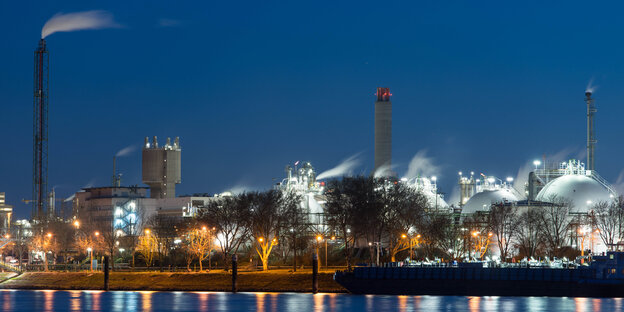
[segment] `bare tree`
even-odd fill
[[[298,205],[299,203],[296,199],[281,191],[273,190],[260,193],[257,192],[245,194],[250,198],[251,228],[251,232],[255,242],[256,247],[256,251],[259,256],[263,266],[263,270],[268,270],[269,258],[273,249],[279,242],[279,236],[284,227],[286,212],[290,209],[292,209],[292,205]]]
[[[151,231],[152,235],[156,241],[157,250],[160,269],[163,272],[165,257],[169,256],[169,251],[170,251],[174,240],[178,233],[178,228],[182,222],[177,217],[157,214],[149,218],[146,225]]]
[[[619,200],[610,203],[604,202],[600,202],[594,205],[593,208],[592,220],[598,230],[600,238],[610,251],[614,249],[615,244],[620,237],[620,230],[622,227],[622,223],[624,220],[624,210]]]
[[[326,194],[327,201],[324,209],[328,224],[339,233],[344,243],[343,250],[348,270],[351,270],[352,258],[351,260],[353,250],[357,236],[356,228],[361,228],[358,223],[364,216],[359,215],[360,207],[362,200],[360,197],[364,192],[368,177],[344,177],[340,180],[333,180],[328,182]]]
[[[151,267],[154,259],[154,255],[158,252],[159,248],[158,247],[158,243],[155,237],[149,229],[146,229],[143,235],[139,236],[136,251],[141,255],[145,262],[147,267]]]
[[[396,261],[396,256],[398,252],[409,249],[413,244],[413,236],[417,235],[416,230],[429,206],[427,198],[418,190],[403,183],[392,184],[386,188],[385,193],[382,197],[385,209],[382,217],[388,240],[388,245],[390,253],[391,261]]]
[[[570,228],[570,220],[569,216],[572,208],[572,203],[557,197],[553,197],[549,201],[551,204],[540,206],[542,207],[537,208],[537,216],[539,227],[542,232],[542,236],[545,241],[549,256],[560,256],[560,248],[564,246],[566,234]]]
[[[205,208],[200,213],[198,217],[198,222],[205,223],[207,226],[216,228],[217,236],[216,238],[221,251],[226,270],[229,264],[231,254],[235,254],[248,237],[250,232],[251,214],[249,208],[249,197],[243,194],[233,197],[222,197],[209,202]]]
[[[518,219],[518,225],[517,230],[515,233],[515,239],[516,245],[519,249],[521,254],[527,257],[534,257],[542,244],[542,232],[540,228],[540,211],[535,209],[529,209],[529,210],[521,214]]]
[[[501,258],[503,261],[509,257],[510,247],[514,246],[513,244],[513,240],[516,235],[516,231],[518,230],[518,219],[514,207],[501,203],[492,205],[488,218],[489,228],[496,238],[496,240],[500,253]]]

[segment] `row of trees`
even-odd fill
[[[338,245],[347,266],[367,258],[371,262],[380,256],[386,261],[393,261],[406,255],[411,258],[440,257],[451,259],[470,257],[482,258],[495,244],[503,260],[515,257],[560,256],[577,253],[570,245],[589,234],[599,236],[607,246],[614,246],[624,234],[624,211],[620,201],[612,203],[597,203],[590,215],[574,214],[572,204],[555,198],[547,205],[521,210],[511,205],[501,204],[493,205],[489,213],[478,213],[463,219],[447,211],[437,211],[432,208],[426,196],[409,184],[371,177],[359,176],[330,181],[326,186],[324,211],[318,222],[311,222],[310,214],[302,203],[308,199],[295,193],[273,190],[262,192],[250,192],[230,197],[221,197],[211,201],[192,220],[157,214],[122,236],[114,227],[110,218],[71,223],[52,220],[35,229],[31,240],[15,242],[16,254],[22,255],[25,249],[38,252],[45,257],[51,254],[66,261],[86,256],[91,253],[112,255],[115,259],[130,253],[133,268],[136,254],[146,266],[174,264],[184,261],[189,269],[192,263],[197,262],[202,271],[205,260],[211,268],[213,254],[218,254],[220,263],[227,267],[232,255],[241,252],[260,260],[263,269],[267,270],[272,259],[285,263],[290,260],[296,270],[297,259],[314,251],[318,252],[322,242],[332,237],[332,243]]]

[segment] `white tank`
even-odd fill
[[[536,200],[548,202],[556,198],[560,198],[571,201],[573,205],[572,211],[582,213],[589,212],[592,206],[601,201],[609,202],[614,198],[608,189],[595,180],[585,175],[572,174],[562,176],[546,184],[536,197]]]
[[[485,190],[474,195],[466,202],[462,209],[462,214],[470,214],[474,213],[478,211],[484,211],[486,212],[490,210],[492,204],[506,202],[513,202],[518,201],[517,197],[510,189],[504,188],[500,188],[502,189]]]

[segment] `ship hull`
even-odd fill
[[[624,297],[624,285],[619,281],[610,281],[590,279],[580,279],[565,281],[538,280],[534,279],[526,280],[495,280],[489,279],[481,280],[462,278],[455,279],[449,278],[426,279],[413,277],[403,278],[386,277],[378,278],[357,277],[352,272],[336,272],[335,280],[353,294],[416,295],[449,295],[472,296],[544,296],[567,297]]]

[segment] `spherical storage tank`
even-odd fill
[[[536,200],[548,202],[559,199],[571,201],[573,205],[572,211],[583,213],[589,212],[592,206],[599,202],[610,202],[613,196],[608,189],[595,180],[587,176],[583,175],[572,174],[562,176],[553,180],[546,184],[536,197]]]
[[[518,198],[514,195],[510,189],[502,188],[501,189],[489,190],[485,190],[474,195],[466,202],[462,209],[462,214],[470,214],[474,213],[478,211],[489,211],[492,204],[504,202],[513,202],[518,201]]]

